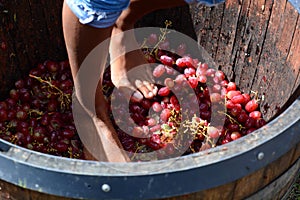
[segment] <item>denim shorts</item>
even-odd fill
[[[97,28],[106,28],[112,26],[116,21],[119,16],[120,16],[121,12],[129,6],[130,0],[66,0],[66,2],[69,7],[72,11],[77,17],[82,24],[86,24]]]
[[[225,2],[225,0],[185,0],[186,3],[191,4],[202,4],[210,7],[215,6],[221,3]]]
[[[98,28],[106,28],[112,26],[116,21],[120,15],[123,10],[129,6],[130,0],[66,0],[66,3],[82,24],[86,24]],[[225,1],[226,0],[185,0],[186,3],[191,4],[203,4],[207,6],[214,6]]]

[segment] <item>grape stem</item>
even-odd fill
[[[231,122],[238,124],[240,128],[240,130],[244,128],[240,123],[228,114],[224,112],[220,111],[218,111],[219,114],[223,114],[229,118]]]
[[[151,52],[149,53],[153,55],[153,52],[158,50],[158,48],[159,44],[160,44],[166,39],[166,35],[169,33],[168,29],[172,24],[172,22],[168,20],[166,20],[165,23],[165,27],[164,29],[160,29],[161,31],[161,33],[159,37],[159,40],[153,48]]]
[[[33,78],[37,80],[41,83],[43,83],[47,84],[50,88],[54,89],[58,92],[59,98],[59,100],[61,104],[61,109],[63,109],[67,107],[71,102],[71,98],[69,94],[66,94],[60,89],[54,85],[49,81],[45,80],[40,77],[30,74],[29,73],[29,77]]]

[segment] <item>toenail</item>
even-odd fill
[[[136,80],[135,83],[135,84],[138,88],[142,86],[142,82],[140,80]]]
[[[143,97],[139,92],[135,92],[133,95],[133,97],[138,99],[142,99]]]

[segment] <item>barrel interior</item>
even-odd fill
[[[137,27],[148,27],[164,26],[164,20],[172,20],[173,28],[195,39],[213,58],[218,65],[220,69],[224,71],[229,79],[236,82],[243,92],[257,91],[262,99],[261,110],[266,119],[270,121],[274,120],[300,97],[300,19],[298,11],[288,1],[280,0],[244,0],[240,1],[234,0],[228,0],[223,4],[211,8],[200,5],[187,6],[157,11],[150,14],[138,21]],[[0,51],[0,75],[1,79],[0,90],[0,99],[5,98],[9,89],[13,86],[14,82],[28,72],[30,68],[38,63],[50,58],[56,60],[63,60],[67,58],[66,52],[62,35],[61,22],[61,11],[62,1],[37,1],[33,3],[22,0],[16,8],[14,1],[5,1],[0,6],[3,12],[0,12],[0,40],[2,47]],[[291,142],[290,149],[283,155],[266,166],[238,180],[207,190],[184,195],[179,199],[242,199],[249,196],[263,188],[282,174],[298,160],[300,155],[300,144]],[[68,199],[63,197],[45,194],[19,187],[4,181],[0,181],[0,197],[4,199],[17,199],[22,196],[26,199]],[[47,163],[37,160],[32,163],[43,165]],[[92,164],[86,163],[82,166],[96,167]],[[94,171],[85,172],[85,168],[82,174],[90,174]],[[233,150],[232,154],[233,158],[237,152]],[[297,140],[300,136],[294,136]],[[265,134],[269,131],[264,129]],[[291,116],[297,117],[295,113]],[[284,125],[291,125],[286,122]],[[55,168],[55,164],[50,166]]]

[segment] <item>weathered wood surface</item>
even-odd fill
[[[276,199],[281,199],[290,186],[292,182],[290,179],[285,179],[283,182],[281,177],[294,177],[296,172],[299,170],[299,161],[296,162],[300,157],[299,145],[298,145],[286,154],[267,166],[255,172],[236,181],[207,190],[185,195],[178,197],[166,198],[160,200],[216,200],[214,199],[223,200],[228,200],[230,199],[239,200],[247,198],[252,199],[257,199],[258,195],[260,195],[261,199],[266,199],[263,190],[268,191],[270,186],[273,188],[271,196],[269,194],[269,199],[275,200]],[[0,181],[0,200],[42,200],[46,199],[53,200],[72,200],[67,198],[50,195],[33,191],[19,187],[3,181]],[[280,181],[280,187],[275,187],[277,181]],[[227,173],[232,173],[229,168]]]
[[[276,114],[298,87],[300,83],[299,71],[300,67],[300,19],[298,13],[289,2],[282,0],[260,0],[256,1],[246,0],[241,1],[229,0],[224,4],[210,8],[203,6],[192,6],[189,14],[187,6],[166,10],[162,10],[149,14],[138,23],[139,26],[163,26],[166,19],[173,21],[173,28],[188,35],[193,38],[198,38],[199,42],[215,60],[226,73],[229,79],[236,81],[241,89],[246,92],[258,91],[263,100],[260,107],[268,120]],[[61,0],[55,1],[18,1],[18,7],[15,1],[2,1],[0,8],[0,41],[1,45],[0,54],[0,76],[1,80],[0,91],[0,97],[4,98],[7,94],[8,89],[12,87],[15,80],[27,73],[31,67],[47,59],[60,60],[67,58],[62,34],[61,21]],[[23,9],[16,10],[19,6]]]
[[[139,22],[137,26],[164,26],[164,21],[168,19],[173,21],[173,28],[194,38],[198,38],[199,43],[204,47],[226,73],[230,80],[236,81],[244,92],[258,91],[261,97],[265,96],[261,108],[267,119],[271,119],[285,104],[291,95],[296,93],[295,99],[299,96],[300,74],[300,18],[298,13],[287,1],[281,0],[274,1],[270,0],[245,0],[241,1],[233,0],[227,0],[226,3],[213,8],[209,8],[202,6],[191,7],[191,17],[186,6],[174,9],[157,11],[146,16]],[[4,97],[8,90],[18,78],[27,73],[32,66],[47,59],[60,60],[67,58],[62,35],[61,22],[61,0],[53,1],[22,1],[9,1],[1,0],[0,5],[0,78],[1,82],[0,89],[0,97]],[[234,182],[201,192],[182,196],[181,199],[240,199],[248,196],[264,187],[290,167],[300,157],[300,143],[298,146],[290,150],[287,154],[265,168]],[[8,183],[0,181],[0,199],[61,199],[15,187]]]
[[[287,100],[298,88],[300,83],[299,78],[300,56],[299,13],[292,6],[289,2],[282,0],[277,0],[273,2],[272,0],[260,0],[256,1],[246,0],[242,1],[228,0],[225,5],[212,8],[208,8],[200,6],[192,9],[192,15],[195,28],[199,42],[209,53],[226,73],[230,80],[234,80],[238,84],[242,91],[248,92],[253,91],[258,91],[263,100],[261,102],[261,108],[267,119],[271,119],[282,107]]]
[[[269,165],[253,173],[238,180],[218,187],[203,191],[190,194],[184,196],[162,199],[165,200],[174,200],[178,199],[183,200],[213,200],[217,199],[220,200],[228,200],[230,199],[239,200],[247,198],[252,199],[267,199],[263,198],[264,192],[261,192],[260,198],[256,198],[258,191],[262,191],[267,187],[282,176],[289,177],[294,177],[299,170],[299,161],[295,163],[299,158],[300,154],[298,148],[294,148],[288,152],[288,153]],[[292,180],[288,181],[280,181],[280,187],[274,187],[272,193],[268,198],[274,200],[277,199],[281,199],[285,194],[292,182]],[[288,170],[293,166],[295,167],[291,170]],[[230,171],[228,168],[228,174]],[[269,191],[269,188],[265,189]],[[296,155],[297,159],[294,158]],[[285,156],[290,155],[292,156]]]
[[[227,0],[225,4],[210,8],[203,6],[191,6],[191,11],[193,26],[199,43],[213,58],[220,68],[225,72],[229,79],[235,81],[244,92],[258,92],[261,102],[261,109],[266,119],[270,119],[280,112],[284,105],[300,85],[300,21],[299,14],[295,8],[288,2],[283,0],[260,0],[256,1],[246,0],[241,1],[233,0]],[[143,18],[139,25],[146,26],[162,26],[165,19],[175,20],[174,29],[182,32],[194,38],[194,34],[190,30],[190,20],[184,9],[180,10],[175,10],[176,14],[172,14],[168,15],[165,10],[154,12]],[[177,20],[178,14],[185,13],[181,18],[184,23]],[[181,24],[176,27],[176,23]]]
[[[0,51],[0,78],[1,82],[0,87],[0,99],[3,99],[7,93],[8,89],[13,87],[14,81],[28,73],[30,69],[38,63],[43,62],[47,59],[59,60],[66,59],[66,55],[64,41],[62,35],[61,18],[62,0],[53,1],[43,0],[35,0],[27,1],[23,0],[19,1],[3,0],[0,3],[0,42],[1,46]]]
[[[63,197],[54,196],[52,195],[48,195],[36,192],[31,191],[23,188],[17,187],[16,186],[6,182],[2,181],[0,181],[0,199],[3,200],[46,200],[44,199],[51,200],[70,200],[72,199],[67,199]]]

